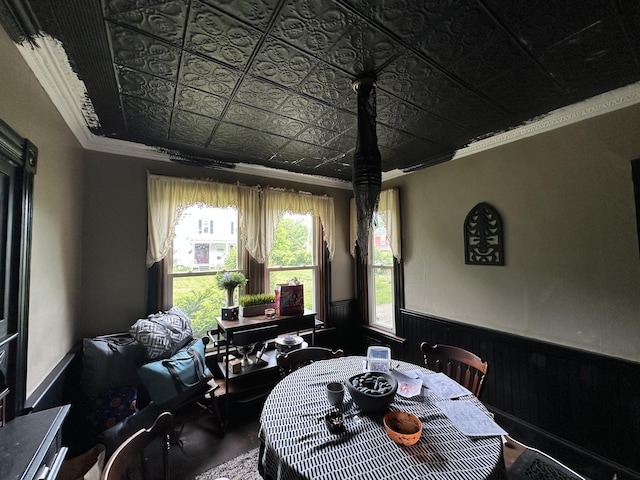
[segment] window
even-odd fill
[[[396,334],[402,334],[398,325],[398,313],[404,306],[404,294],[402,284],[401,244],[399,191],[395,188],[381,191],[378,206],[378,210],[373,220],[369,236],[369,242],[366,262],[357,262],[358,289],[357,296],[364,314],[363,321],[369,325]],[[357,226],[355,206],[355,202],[352,198],[351,205],[351,219],[350,234],[351,254],[356,258],[356,246]]]
[[[369,270],[368,274],[369,284],[369,324],[386,330],[395,331],[394,313],[395,309],[394,302],[394,275],[393,254],[387,236],[387,230],[382,219],[379,215],[369,238]]]
[[[194,336],[204,336],[207,330],[214,328],[222,307],[226,305],[226,292],[217,286],[216,275],[219,271],[240,270],[242,265],[238,255],[238,238],[233,229],[226,228],[219,231],[233,232],[226,235],[213,235],[213,220],[202,220],[202,215],[206,214],[208,218],[214,217],[219,225],[228,225],[236,223],[238,214],[236,209],[207,207],[195,205],[184,210],[176,226],[172,248],[165,262],[166,274],[166,288],[165,297],[169,305],[175,305],[181,308],[191,319]],[[239,293],[236,288],[236,301]]]
[[[295,277],[303,286],[305,308],[316,311],[319,280],[318,255],[315,241],[318,224],[311,214],[297,214],[285,213],[278,223],[275,231],[273,248],[267,260],[266,273],[266,281],[270,292],[274,291],[277,284],[287,283]]]
[[[148,219],[148,243],[146,263],[150,270],[149,309],[159,308],[164,309],[177,304],[191,317],[196,335],[214,327],[221,308],[226,302],[224,293],[215,282],[215,273],[225,270],[240,270],[249,278],[243,264],[245,257],[251,258],[245,268],[251,270],[253,278],[244,291],[254,293],[270,291],[273,285],[287,281],[296,275],[305,285],[305,307],[314,309],[322,320],[326,299],[322,274],[322,261],[333,259],[335,219],[333,197],[273,188],[252,187],[201,180],[161,176],[148,173],[147,177]],[[302,259],[290,255],[294,248],[285,242],[298,230],[302,231]],[[159,283],[158,274],[163,274],[164,285],[161,296],[154,286]],[[163,271],[150,268],[162,260]],[[196,198],[206,209],[191,206]],[[276,246],[276,228],[280,229],[277,242],[284,242]],[[215,233],[205,233],[205,228]]]

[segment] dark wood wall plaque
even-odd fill
[[[503,234],[503,226],[500,214],[490,205],[486,203],[479,203],[469,212],[465,219],[464,225],[465,259],[465,264],[482,265],[504,265]]]

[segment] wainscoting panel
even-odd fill
[[[354,328],[358,323],[356,319],[357,305],[356,300],[351,299],[334,302],[330,304],[327,326],[336,328],[337,332],[335,345],[332,347],[344,349],[347,353],[351,351],[351,344],[353,336]]]
[[[625,467],[626,476],[618,471],[618,478],[640,478],[640,364],[453,321],[429,316],[408,310],[401,310],[404,339],[398,340],[366,332],[367,342],[385,343],[391,347],[394,358],[422,364],[419,346],[422,341],[456,345],[475,352],[489,363],[486,385],[480,399],[489,406],[533,426],[585,451],[591,456],[611,465]]]

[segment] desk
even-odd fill
[[[292,373],[276,385],[265,402],[261,417],[259,436],[261,441],[260,470],[266,480],[277,480],[390,479],[404,480],[427,479],[463,480],[476,479],[506,479],[501,458],[501,437],[470,438],[460,433],[434,403],[440,399],[433,393],[407,399],[397,395],[390,409],[407,411],[416,414],[423,422],[423,433],[418,443],[410,447],[402,447],[396,444],[386,435],[382,421],[383,413],[365,415],[352,403],[347,389],[342,407],[346,417],[345,432],[338,434],[329,433],[322,418],[330,410],[325,393],[325,386],[330,381],[342,381],[363,370],[363,357],[346,357],[316,362]],[[432,373],[413,364],[395,361],[400,371],[420,368],[427,373]],[[485,411],[485,407],[472,395],[464,398],[471,401]]]
[[[315,319],[316,313],[310,310],[305,309],[303,313],[299,315],[269,317],[262,315],[247,317],[240,316],[237,320],[227,320],[217,319],[220,332],[226,339],[228,343],[233,341],[233,334],[237,332],[266,327],[274,327],[274,338],[279,334],[311,329],[312,331],[312,343],[314,342],[315,328]]]
[[[230,345],[241,345],[264,342],[274,339],[280,334],[311,330],[311,343],[315,343],[316,313],[310,310],[304,310],[303,314],[297,315],[268,317],[264,315],[245,317],[240,316],[237,320],[224,320],[218,318],[218,334],[225,338],[224,351],[220,352],[220,342],[218,342],[216,357],[218,361],[218,366],[224,376],[225,384],[224,392],[220,391],[218,395],[230,392],[230,380],[238,381],[243,377],[247,381],[246,376],[260,374],[277,368],[275,349],[267,353],[271,361],[266,365],[251,365],[244,367],[241,372],[235,374],[229,371],[228,361],[219,361],[220,354],[226,360],[229,354]],[[274,384],[270,379],[266,382],[269,386]],[[259,385],[255,382],[249,383],[254,386]],[[243,340],[235,342],[234,338]]]

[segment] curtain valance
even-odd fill
[[[206,180],[198,180],[147,174],[148,212],[148,245],[146,262],[148,267],[163,259],[168,253],[175,235],[175,228],[184,209],[192,205],[199,204],[220,208],[235,207],[238,211],[240,232],[246,249],[253,258],[260,263],[264,263],[273,245],[273,237],[279,218],[286,212],[318,215],[321,221],[331,260],[334,252],[334,232],[335,222],[333,198],[289,191],[265,190],[260,188],[220,183]]]
[[[267,189],[263,193],[265,208],[265,222],[266,254],[268,255],[273,248],[275,232],[278,222],[284,213],[288,212],[296,214],[311,214],[319,217],[323,227],[324,240],[327,244],[330,259],[333,259],[334,249],[334,227],[335,223],[334,202],[333,197],[323,196],[315,196],[308,193],[285,191],[273,189]]]

